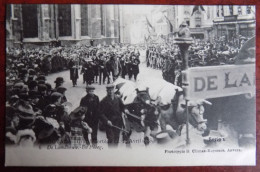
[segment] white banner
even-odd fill
[[[191,68],[183,72],[183,76],[184,90],[186,94],[186,99],[195,99],[202,98],[204,99],[209,98],[213,98],[229,96],[242,94],[246,94],[250,93],[251,95],[255,95],[255,64],[251,64],[247,65],[231,65],[219,66],[199,67]]]

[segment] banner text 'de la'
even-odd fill
[[[209,98],[213,98],[229,96],[243,94],[247,94],[249,93],[255,95],[255,67],[254,63],[249,65],[229,65],[221,66],[199,67],[191,68],[184,72],[183,81],[187,86],[184,88],[187,100],[188,99]]]

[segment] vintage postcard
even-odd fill
[[[256,11],[254,5],[129,5],[71,4],[6,4],[6,85],[5,166],[222,166],[251,166],[256,164],[256,112],[255,59]]]

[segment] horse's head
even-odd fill
[[[207,120],[203,117],[204,115],[204,110],[205,112],[204,105],[205,104],[211,105],[211,103],[205,100],[198,100],[196,101],[190,101],[189,100],[188,105],[189,123],[200,131],[205,131],[207,128],[207,124],[206,126]],[[186,109],[185,111],[186,106],[185,104],[181,104],[181,108],[183,108],[183,110],[184,116],[182,117],[186,116]],[[181,119],[184,120],[184,118]]]
[[[139,90],[137,87],[136,89],[136,93],[137,93],[136,97],[134,101],[134,103],[140,103],[148,105],[151,103],[151,98],[149,94],[149,89],[147,88],[144,90]]]
[[[205,110],[203,104],[213,105],[211,103],[205,100],[199,100],[197,101],[190,101],[188,104],[189,117],[189,121],[191,125],[195,127],[200,131],[205,131],[207,128],[207,124],[206,126],[207,120],[202,116],[204,116],[204,112]]]

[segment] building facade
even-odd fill
[[[82,44],[92,45],[118,43],[120,39],[120,34],[119,30],[120,24],[120,14],[118,5],[98,5],[76,4],[8,4],[6,10],[6,38],[7,46],[22,46],[47,45],[53,41],[59,41],[61,45]]]
[[[186,22],[188,25],[190,29],[191,35],[194,39],[198,39],[206,41],[213,41],[214,36],[213,27],[213,19],[215,18],[213,10],[215,6],[203,6],[203,10],[201,9],[198,10],[193,13],[194,5],[172,5],[170,6],[161,6],[155,7],[151,14],[152,18],[151,19],[152,23],[155,27],[156,33],[164,36],[170,38],[174,35],[176,35],[176,33],[179,29],[179,27],[182,22]]]
[[[173,7],[175,7],[175,29],[178,29],[180,25],[183,21],[186,21],[190,29],[191,35],[194,39],[198,39],[206,41],[213,41],[213,24],[212,20],[214,19],[213,6],[205,6],[207,5],[202,6],[203,10],[201,8],[193,13],[193,8],[194,10],[195,6],[183,5],[180,6],[178,5]]]
[[[216,37],[226,37],[226,39],[230,41],[240,35],[241,36],[245,36],[243,37],[249,38],[255,35],[255,25],[256,27],[255,18],[255,6],[249,6],[251,5],[246,6],[232,5],[222,6],[224,5],[217,5],[219,6],[215,6],[215,10],[214,11],[216,16],[213,21],[214,33]]]

